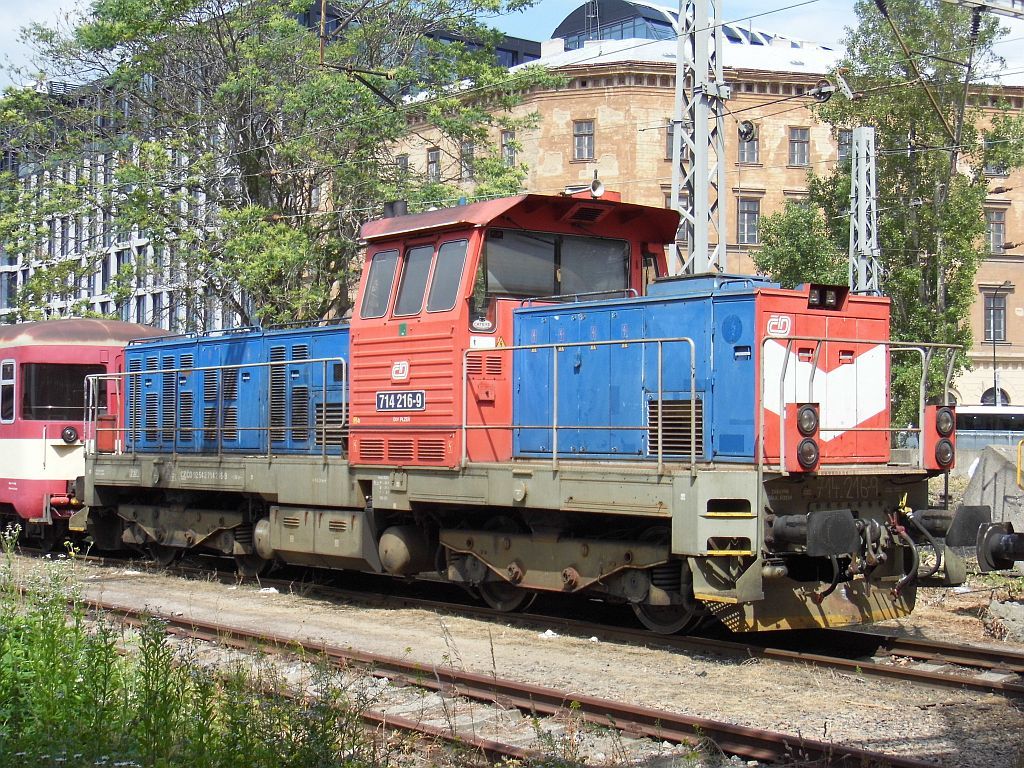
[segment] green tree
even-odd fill
[[[999,99],[999,88],[985,85],[986,79],[997,73],[1001,62],[992,52],[993,43],[1004,33],[995,17],[979,15],[941,0],[857,0],[858,25],[846,33],[846,55],[838,66],[857,97],[851,100],[838,95],[815,109],[818,117],[839,130],[865,125],[875,127],[878,228],[882,270],[882,290],[892,301],[891,336],[896,340],[956,344],[968,349],[972,342],[967,316],[975,298],[974,279],[978,263],[986,254],[983,202],[991,190],[985,166],[1019,167],[1024,161],[1024,120]],[[799,225],[812,225],[808,213],[790,207],[763,222],[766,230],[779,234],[779,241],[759,262],[763,270],[791,281],[804,270],[808,279],[818,279],[835,254],[848,251],[850,165],[847,161],[822,178],[811,178],[810,205],[822,209],[824,228],[832,240],[817,258],[809,254],[810,239]],[[916,419],[917,390],[920,368],[907,359],[894,358],[894,396],[900,423]],[[937,359],[930,374],[932,396],[939,394],[943,375]],[[964,354],[957,357],[957,371],[968,363]]]
[[[360,223],[379,214],[385,199],[454,200],[462,193],[451,178],[432,183],[397,169],[392,147],[411,125],[435,125],[449,144],[473,141],[480,187],[491,195],[518,191],[526,172],[494,161],[499,151],[491,137],[501,128],[516,128],[533,118],[514,119],[510,111],[522,90],[548,79],[538,67],[511,75],[496,64],[492,46],[501,36],[477,22],[479,14],[515,9],[529,0],[354,0],[329,4],[336,16],[325,29],[324,46],[307,19],[320,5],[276,0],[98,0],[66,30],[35,25],[25,32],[36,49],[46,89],[9,89],[0,103],[0,140],[22,160],[21,181],[9,174],[0,186],[0,243],[36,269],[19,295],[21,317],[34,317],[49,300],[64,301],[67,314],[82,313],[81,289],[111,245],[143,250],[150,258],[127,260],[110,274],[105,289],[123,303],[148,278],[170,289],[192,325],[201,325],[218,303],[239,316],[243,324],[343,314],[357,269]]]

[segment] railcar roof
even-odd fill
[[[361,236],[366,241],[374,241],[426,231],[486,225],[507,214],[530,214],[546,207],[558,219],[583,206],[610,208],[628,222],[643,217],[643,224],[651,229],[650,240],[667,243],[674,241],[678,223],[678,213],[672,210],[608,200],[584,198],[575,196],[557,196],[526,194],[517,196],[479,202],[419,213],[374,220],[363,225]]]
[[[22,323],[10,325],[0,325],[0,347],[8,348],[35,345],[74,345],[81,344],[121,346],[131,339],[167,335],[166,331],[150,326],[119,321],[88,318],[74,318]]]

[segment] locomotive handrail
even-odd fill
[[[696,346],[692,337],[660,337],[656,338],[638,338],[575,342],[534,344],[467,349],[463,351],[462,381],[461,465],[464,469],[468,463],[468,448],[467,439],[469,430],[512,429],[552,429],[552,468],[558,470],[558,352],[566,348],[607,346],[629,344],[657,344],[658,425],[657,442],[658,474],[664,472],[663,439],[663,383],[662,379],[663,345],[667,343],[686,343],[690,350],[690,475],[695,475],[697,450],[696,441]],[[540,349],[551,349],[557,351],[552,356],[552,423],[548,425],[468,425],[468,362],[470,354],[498,353]],[[638,431],[650,428],[641,425],[636,427],[616,426],[614,429]],[[573,425],[572,429],[609,429],[604,426],[588,426]]]
[[[222,365],[168,368],[87,375],[87,396],[89,400],[85,424],[96,425],[100,405],[96,402],[99,393],[98,380],[114,381],[116,386],[123,380],[127,382],[131,377],[204,372],[238,369],[271,368],[277,366],[321,364],[321,388],[324,416],[319,427],[322,459],[327,460],[327,364],[340,364],[342,375],[340,385],[342,392],[340,425],[343,430],[348,421],[348,362],[342,357],[307,358]],[[217,455],[223,455],[223,434],[226,430],[223,424],[223,375],[218,375],[218,386],[216,402],[216,424],[211,427],[205,425],[188,428],[192,433],[213,431],[216,435]],[[132,388],[125,386],[121,405],[129,414],[129,426],[115,427],[112,432],[129,434],[133,456],[137,451],[137,435],[143,431],[131,418],[133,406]],[[273,453],[271,434],[276,429],[295,430],[295,427],[277,426],[270,424],[270,400],[268,395],[266,425],[253,427],[235,426],[232,431],[267,433],[267,460],[271,460]],[[181,429],[178,419],[180,411],[180,390],[176,385],[172,431],[172,455],[177,455]],[[111,430],[95,425],[94,432]],[[268,374],[268,394],[272,383]],[[316,425],[311,430],[307,426],[306,431],[318,431]],[[161,425],[157,428],[162,432],[167,430]]]
[[[768,466],[765,436],[765,391],[767,384],[767,377],[764,365],[764,357],[768,342],[785,342],[785,355],[779,375],[779,467],[785,475],[785,434],[786,376],[795,341],[814,342],[815,348],[807,383],[809,393],[813,392],[813,384],[821,348],[825,344],[846,344],[884,346],[891,354],[895,352],[907,352],[922,355],[922,372],[919,387],[919,427],[900,430],[891,426],[891,421],[889,427],[849,427],[842,430],[848,432],[886,432],[890,434],[901,431],[921,433],[922,429],[930,363],[935,352],[942,350],[946,352],[947,362],[944,378],[944,402],[948,402],[956,350],[962,349],[959,345],[927,342],[913,343],[896,340],[879,340],[830,337],[787,335],[764,337],[761,342],[760,389],[759,399],[760,405],[757,454],[757,463],[759,474]],[[923,440],[919,440],[918,467],[924,468],[924,451]],[[823,424],[818,427],[819,432],[837,431]]]

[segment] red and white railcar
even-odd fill
[[[84,421],[86,376],[122,372],[124,349],[129,340],[165,333],[149,326],[97,319],[65,319],[0,326],[0,515],[5,523],[18,523],[30,538],[52,543],[67,530],[67,519],[82,505],[74,496],[74,481],[84,473]],[[114,412],[113,392],[100,391],[99,403]]]

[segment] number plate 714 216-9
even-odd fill
[[[377,391],[376,396],[376,411],[425,411],[426,399],[424,390],[410,390],[408,391]]]

